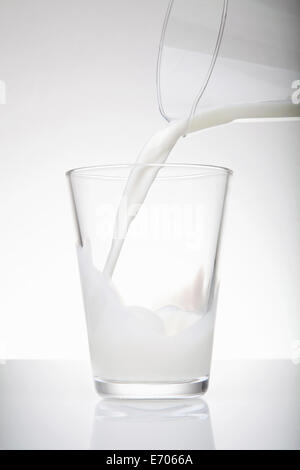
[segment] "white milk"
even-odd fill
[[[78,247],[78,255],[85,306],[89,339],[90,352],[94,376],[107,381],[141,382],[146,381],[187,381],[206,377],[209,371],[213,337],[214,315],[215,310],[214,306],[205,314],[190,312],[184,312],[173,306],[167,306],[154,312],[141,307],[124,305],[110,280],[94,267],[89,243],[82,247]]]
[[[78,248],[78,252],[89,336],[90,349],[94,375],[102,380],[115,380],[127,382],[160,381],[185,381],[203,378],[209,375],[215,311],[215,305],[206,313],[182,311],[171,305],[154,312],[137,306],[124,305],[111,282],[111,278],[129,227],[138,211],[138,207],[122,227],[118,226],[118,217],[115,226],[114,237],[103,273],[96,269],[93,263],[89,244]],[[189,123],[189,132],[225,124],[237,119],[295,117],[300,116],[300,106],[287,103],[261,103],[208,110],[197,116]],[[187,120],[172,124],[152,137],[139,156],[137,163],[163,163],[180,137],[187,132]],[[145,199],[158,172],[157,168],[137,168],[130,173],[121,202],[129,205],[141,205]]]

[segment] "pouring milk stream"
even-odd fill
[[[227,124],[236,120],[258,118],[287,118],[300,116],[300,105],[296,105],[289,102],[281,101],[283,102],[272,102],[244,104],[234,105],[229,107],[209,109],[195,116],[191,121],[184,120],[173,123],[157,133],[152,137],[143,149],[137,159],[136,163],[141,164],[161,164],[166,162],[170,153],[179,139],[186,134],[187,126],[190,132],[200,131],[208,128]],[[149,169],[149,167],[138,167],[133,169],[128,179],[117,214],[114,230],[114,235],[104,269],[104,274],[111,278],[112,276],[128,231],[130,226],[137,214],[140,207],[143,203],[159,170],[159,167],[154,167]],[[120,213],[124,205],[132,209],[127,212],[128,216],[126,221],[120,224]]]

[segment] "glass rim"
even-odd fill
[[[161,168],[159,169],[168,168],[177,168],[189,170],[194,169],[200,170],[198,171],[200,172],[181,175],[175,175],[160,177],[156,177],[159,179],[194,178],[199,177],[225,175],[229,176],[233,174],[232,170],[226,167],[215,165],[191,163],[122,163],[104,164],[80,167],[71,169],[65,173],[67,177],[77,176],[87,178],[93,178],[117,180],[126,180],[130,174],[125,175],[101,174],[95,174],[94,171],[124,169],[125,168],[132,170],[136,168]]]

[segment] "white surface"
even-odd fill
[[[214,363],[211,384],[203,400],[199,399],[146,402],[122,400],[101,400],[93,390],[90,368],[87,363],[75,361],[12,361],[0,366],[0,449],[7,449],[214,449],[300,449],[300,368],[289,361],[218,361]]]
[[[0,271],[1,294],[0,303],[0,356],[22,358],[74,357],[87,359],[88,351],[70,206],[64,173],[68,168],[112,161],[133,162],[145,141],[164,123],[157,112],[154,71],[161,24],[167,0],[130,0],[126,2],[119,0],[0,0],[0,79],[6,82],[6,105],[0,105],[1,266]],[[226,165],[234,170],[223,248],[222,275],[214,353],[214,358],[261,357],[289,357],[293,346],[300,340],[299,291],[300,264],[298,255],[300,230],[300,192],[299,123],[236,124],[191,136],[177,148],[172,160]]]

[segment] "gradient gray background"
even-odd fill
[[[73,167],[108,162],[133,162],[147,139],[165,124],[157,109],[155,90],[155,70],[158,42],[167,0],[0,0],[0,80],[6,81],[7,103],[0,106],[0,175],[1,205],[0,284],[0,357],[7,358],[88,357],[86,333],[74,242],[75,238],[64,171]],[[300,262],[298,253],[300,233],[300,189],[299,122],[236,123],[190,136],[179,143],[171,157],[175,161],[223,164],[234,170],[223,245],[222,278],[214,353],[214,358],[290,358],[293,351],[299,354],[300,328]]]

